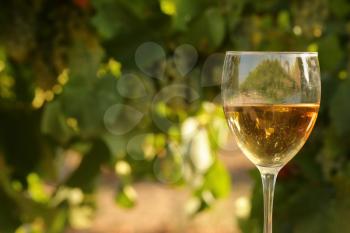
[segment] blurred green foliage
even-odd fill
[[[225,139],[227,129],[220,107],[214,104],[218,99],[222,56],[211,54],[228,50],[276,50],[319,51],[320,64],[322,73],[322,104],[317,125],[310,139],[298,156],[282,171],[277,186],[275,206],[275,232],[336,232],[348,229],[350,179],[349,152],[350,86],[349,71],[350,4],[345,0],[278,1],[228,0],[213,1],[205,0],[72,0],[54,1],[32,0],[2,1],[0,19],[0,167],[0,232],[62,232],[66,227],[87,228],[93,215],[96,179],[102,170],[113,171],[118,179],[115,201],[128,209],[136,204],[138,198],[131,184],[142,179],[158,181],[172,185],[187,185],[193,190],[194,196],[191,212],[193,214],[211,205],[215,199],[226,196],[230,191],[230,178],[225,168],[217,158],[217,153]],[[259,177],[254,173],[256,183],[252,199],[252,210],[248,219],[239,219],[244,232],[259,232],[262,227],[262,197]],[[195,46],[196,52],[188,47],[178,47],[184,44]]]

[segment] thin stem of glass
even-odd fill
[[[272,233],[273,211],[273,203],[275,186],[276,180],[279,170],[279,169],[274,168],[270,168],[258,167],[261,174],[263,187],[264,207],[264,233]]]

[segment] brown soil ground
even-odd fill
[[[171,233],[239,233],[236,218],[240,208],[237,202],[238,199],[249,198],[251,187],[251,182],[247,172],[253,165],[244,157],[235,145],[230,145],[228,150],[222,151],[220,157],[224,162],[231,174],[232,180],[232,192],[229,198],[218,201],[211,209],[191,218],[186,215],[185,206],[190,197],[189,191],[184,188],[171,188],[165,185],[145,182],[136,184],[135,188],[138,194],[138,203],[136,207],[129,210],[122,209],[115,204],[114,199],[114,183],[107,177],[102,179],[100,187],[97,193],[97,212],[93,224],[89,230],[69,230],[65,233]]]

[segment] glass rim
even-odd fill
[[[292,51],[226,51],[226,54],[229,55],[304,55],[317,56],[318,54],[318,52],[310,52]]]

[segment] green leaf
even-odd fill
[[[235,1],[228,1],[226,2],[228,10],[227,14],[226,15],[226,19],[228,26],[229,30],[232,31],[236,29],[243,17],[240,15],[242,15],[242,11],[244,8],[244,4],[247,2],[244,0],[237,0]]]
[[[160,6],[161,11],[165,14],[170,15],[175,15],[176,13],[176,6],[174,2],[174,0],[159,0]]]
[[[7,110],[3,108],[0,108],[0,139],[1,153],[7,164],[11,167],[12,177],[15,177],[21,181],[24,182],[28,174],[34,170],[37,166],[39,161],[43,159],[43,143],[45,143],[40,132],[40,120],[41,112],[30,110],[22,105],[22,107],[16,107]]]
[[[179,149],[172,145],[168,142],[168,145],[165,146],[166,150],[164,154],[164,152],[158,155],[154,162],[154,165],[153,170],[156,177],[159,181],[164,183],[171,184],[175,184],[181,182],[183,177],[184,168],[183,163],[184,163],[182,155],[180,153]]]
[[[69,60],[69,68],[70,74],[69,72],[70,78],[69,85],[73,85],[82,86],[82,85],[89,86],[93,83],[97,76],[97,72],[104,54],[103,50],[96,39],[92,37],[88,37],[80,36],[83,38],[77,38],[75,42],[70,49],[68,54]]]
[[[120,206],[126,208],[131,208],[135,206],[136,205],[137,195],[133,187],[128,185],[124,186],[121,186],[117,192],[115,199],[116,203]]]
[[[332,172],[336,169],[339,163],[339,160],[342,160],[343,155],[347,154],[347,149],[348,141],[346,137],[339,137],[336,133],[334,129],[335,128],[330,128],[326,130],[325,129],[324,144],[324,145],[320,154],[319,159],[322,166],[323,171],[324,175],[326,178],[330,178],[332,176]]]
[[[350,215],[349,211],[348,211],[350,207],[349,199],[348,198],[344,199],[338,198],[331,202],[331,205],[328,211],[329,213],[329,217],[325,218],[323,221],[327,222],[329,225],[329,231],[326,233],[338,233],[340,228],[341,229],[349,229],[350,225],[349,221]]]
[[[334,35],[330,35],[320,40],[319,45],[319,56],[320,66],[322,70],[329,70],[327,71],[334,70],[339,65],[342,60],[344,56],[343,54],[343,50],[340,45],[338,38]],[[332,59],[329,58],[330,54],[332,57]]]
[[[72,86],[66,87],[59,99],[62,105],[62,109],[66,117],[76,119],[77,125],[76,131],[79,131],[83,136],[88,137],[99,135],[101,133],[105,132],[105,128],[103,122],[104,116],[107,110],[115,104],[121,101],[121,97],[116,90],[116,84],[117,80],[111,76],[108,76],[97,79],[93,86],[88,87],[84,86]]]
[[[143,78],[134,74],[126,74],[121,77],[118,81],[117,88],[118,91],[123,97],[133,99],[139,99],[147,96],[148,95],[146,87],[144,84]]]
[[[183,31],[187,30],[190,22],[199,14],[201,9],[202,9],[201,5],[203,4],[201,0],[190,0],[192,1],[184,0],[174,0],[176,12],[173,17],[173,26],[175,30],[179,30]]]
[[[90,151],[86,154],[84,156],[79,166],[73,173],[69,178],[66,183],[67,186],[81,188],[83,191],[90,192],[93,190],[95,178],[100,172],[100,166],[104,163],[108,161],[110,157],[110,153],[107,147],[104,142],[100,140],[96,140],[93,145]]]
[[[63,111],[66,118],[74,119],[77,123],[71,126],[71,128],[85,136],[91,136],[97,132],[102,126],[102,119],[103,115],[98,111],[98,107],[97,100],[93,91],[82,86],[78,88],[69,87],[65,88],[64,93],[60,97],[61,102]]]
[[[349,138],[350,132],[350,126],[349,122],[350,116],[350,109],[348,105],[350,98],[350,80],[347,80],[342,83],[341,83],[331,101],[330,108],[330,116],[335,129],[337,134],[342,137],[346,137]]]
[[[230,193],[231,189],[231,181],[230,176],[227,170],[224,166],[222,162],[218,160],[216,160],[207,173],[203,177],[204,180],[202,186],[194,192],[194,197],[189,201],[187,211],[192,215],[196,214],[209,208],[213,205],[216,199],[223,198],[227,197]],[[220,179],[217,178],[220,177]]]
[[[283,30],[286,31],[290,29],[290,16],[288,11],[282,11],[280,12],[279,13],[277,19],[279,27]]]
[[[337,16],[337,17],[341,18],[345,18],[350,12],[350,5],[348,1],[346,0],[331,0],[333,1],[329,1],[329,4],[331,12]]]
[[[133,15],[131,16],[138,18],[138,20],[143,20],[148,18],[149,16],[149,12],[151,12],[159,9],[158,0],[147,0],[149,1],[141,0],[136,0],[132,1],[126,0],[122,0],[118,1],[121,3],[121,8],[125,10],[126,9]],[[111,1],[114,3],[117,1]]]
[[[49,197],[48,193],[45,192],[44,185],[42,181],[39,176],[35,173],[30,173],[27,178],[28,188],[28,192],[31,198],[35,201],[41,203],[46,203],[48,202],[50,197]]]
[[[250,218],[246,219],[238,219],[238,223],[240,230],[241,228],[242,233],[261,233],[261,230],[262,226],[260,225],[258,220],[254,218]]]
[[[2,232],[7,233],[12,233],[14,232],[16,228],[21,222],[19,211],[21,211],[20,207],[19,209],[16,202],[4,192],[1,187],[0,192],[0,200],[2,204],[2,208],[0,210],[0,228]]]
[[[189,40],[188,42],[193,45],[200,50],[211,51],[215,50],[220,46],[224,39],[226,31],[226,24],[222,14],[219,9],[215,8],[210,8],[204,12],[199,19],[194,22],[191,26],[191,30],[187,34]]]
[[[116,104],[110,107],[106,112],[103,119],[104,119],[104,124],[106,129],[111,133],[115,135],[126,135],[133,132],[138,126],[143,117],[143,114],[134,108],[130,106],[122,104]],[[120,123],[123,122],[123,124]]]
[[[317,232],[322,233],[326,233],[330,232],[327,225],[328,225],[328,219],[325,212],[320,211],[309,217],[301,220],[295,227],[295,230],[293,231],[300,233]]]
[[[80,205],[82,206],[74,206],[70,208],[69,215],[69,221],[72,228],[79,229],[86,229],[90,227],[92,223],[93,217],[93,210],[92,206],[84,205]]]
[[[97,11],[95,15],[91,20],[92,21],[92,25],[96,28],[99,34],[100,35],[105,39],[110,39],[114,37],[119,31],[122,27],[122,24],[119,19],[119,14],[115,14],[117,13],[119,9],[118,5],[108,0],[93,0],[92,2],[96,10]]]
[[[205,190],[210,190],[216,199],[217,198],[222,198],[226,197],[230,194],[231,188],[231,178],[229,173],[227,169],[224,165],[220,160],[216,160],[215,162],[204,177],[205,180],[202,189]]]
[[[113,158],[119,158],[117,159],[123,158],[126,154],[126,149],[128,141],[125,135],[114,135],[110,133],[105,133],[102,137],[103,140],[108,147],[110,151]]]
[[[48,233],[61,233],[66,226],[67,222],[67,213],[66,209],[62,208],[61,208],[59,209],[58,209],[50,220],[48,228]]]
[[[153,134],[139,134],[137,135],[132,137],[128,140],[127,147],[127,152],[129,156],[136,160],[141,160],[146,159],[148,158],[144,155],[147,154],[153,158],[155,155],[154,143],[155,137]]]
[[[108,108],[117,103],[119,103],[123,101],[120,95],[117,90],[116,85],[117,85],[117,81],[114,77],[110,76],[105,76],[97,81],[96,84],[93,89],[93,93],[91,93],[94,97],[96,99],[96,103],[97,105],[95,106],[99,116],[101,116],[103,116]],[[103,118],[102,117],[99,119],[101,120]]]
[[[43,113],[41,125],[41,132],[52,137],[53,138],[58,142],[62,144],[63,144],[67,143],[74,134],[74,132],[71,128],[70,129],[66,123],[66,116],[63,114],[60,103],[57,100],[46,105]]]

